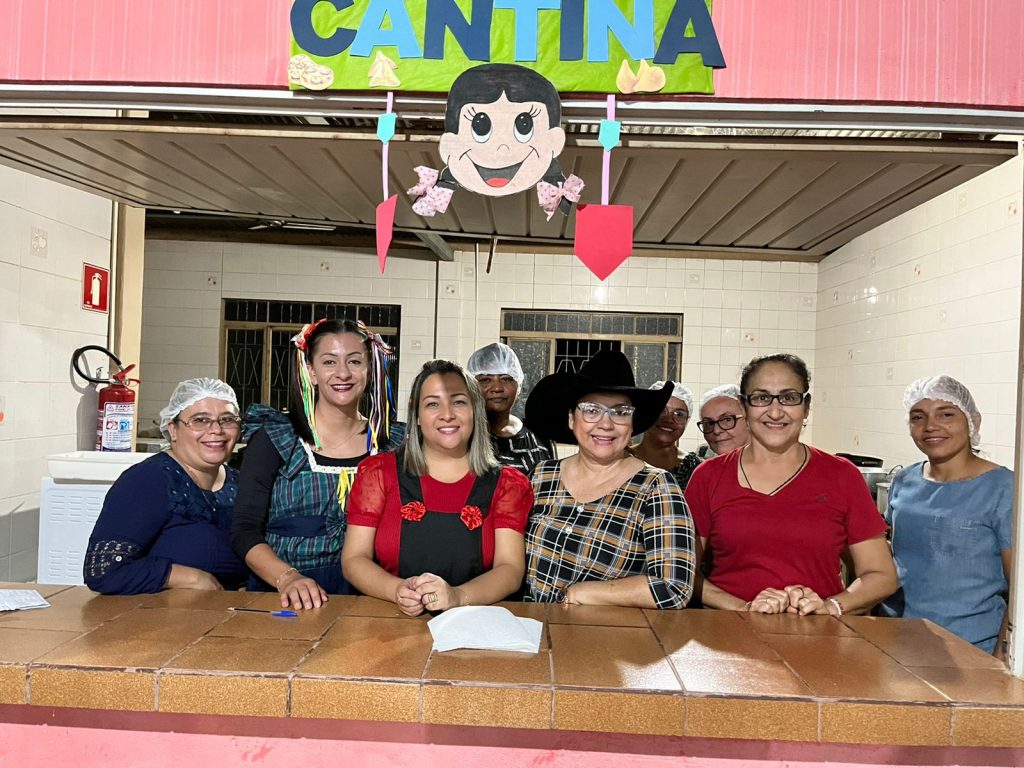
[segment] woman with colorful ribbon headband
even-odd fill
[[[363,593],[393,602],[408,616],[465,605],[486,605],[505,598],[520,588],[525,568],[524,529],[534,499],[528,479],[516,469],[497,465],[490,443],[483,397],[475,381],[456,363],[438,359],[425,364],[413,384],[408,410],[409,438],[398,452],[370,457],[361,464],[349,502],[347,533],[341,557],[345,576]]]
[[[246,448],[231,544],[257,577],[250,581],[249,589],[279,591],[283,608],[318,608],[330,594],[346,594],[350,591],[340,569],[340,553],[346,526],[346,505],[359,462],[372,454],[397,447],[404,436],[404,425],[394,422],[395,406],[388,370],[395,352],[361,321],[323,319],[307,325],[291,340],[294,346],[293,379],[287,414],[262,405],[251,406],[246,415]]]

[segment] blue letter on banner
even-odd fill
[[[426,19],[424,39],[424,58],[442,60],[444,56],[445,34],[446,29],[450,29],[453,36],[469,59],[476,61],[490,61],[490,37],[492,14],[492,5],[490,0],[472,0],[471,21],[467,21],[454,0],[428,0],[426,10]]]
[[[515,52],[514,56],[516,61],[536,61],[537,57],[538,25],[538,14],[540,10],[556,10],[560,8],[561,0],[494,0],[493,7],[497,9],[511,9],[515,11]]]
[[[700,53],[705,67],[726,68],[726,63],[711,18],[704,0],[678,0],[668,20],[654,61],[659,64],[674,64],[679,53]],[[692,20],[695,37],[686,37],[685,32],[688,25]]]
[[[312,23],[312,11],[320,0],[295,0],[290,13],[292,33],[297,45],[303,50],[316,56],[329,57],[342,53],[350,46],[355,36],[355,31],[345,28],[338,28],[330,38],[322,38],[314,29]],[[339,12],[352,5],[352,0],[328,0]]]
[[[614,0],[590,0],[588,7],[588,51],[587,60],[593,62],[607,62],[609,58],[608,32],[613,33],[625,50],[628,57],[634,60],[649,59],[655,55],[654,36],[654,17],[653,0],[634,0],[633,5],[634,22],[630,25],[622,11],[615,5]]]
[[[420,58],[422,53],[403,0],[371,0],[352,45],[351,56],[368,57],[375,46],[391,46],[396,47],[401,58]],[[391,29],[382,29],[383,22],[388,16],[391,21]]]

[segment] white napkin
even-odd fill
[[[462,648],[538,653],[543,623],[533,619],[517,617],[505,608],[497,606],[465,606],[447,610],[429,621],[428,626],[433,638],[433,651],[446,651]]]
[[[48,607],[51,605],[40,595],[38,591],[30,589],[2,589],[0,592],[0,611],[24,610]]]

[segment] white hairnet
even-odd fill
[[[903,401],[907,414],[908,423],[911,409],[919,402],[926,399],[947,402],[955,406],[965,414],[968,423],[971,446],[976,448],[980,442],[980,413],[970,392],[964,384],[947,375],[919,378],[910,384],[905,391]]]
[[[524,376],[520,361],[512,348],[500,342],[496,342],[487,345],[475,351],[470,357],[467,363],[466,370],[471,376],[484,375],[508,375],[514,378],[518,386],[522,385]]]
[[[175,388],[166,407],[160,411],[160,431],[166,439],[170,439],[170,434],[168,426],[180,413],[201,400],[208,398],[219,399],[234,405],[237,411],[239,406],[235,392],[231,386],[220,380],[206,377],[185,380],[179,383]]]
[[[693,396],[690,390],[682,384],[675,382],[670,382],[673,387],[671,396],[682,400],[686,406],[688,415],[692,417],[694,412],[693,407]],[[666,382],[658,380],[648,388],[654,390],[659,390],[663,388]]]
[[[739,386],[735,384],[724,384],[707,391],[702,396],[700,402],[701,411],[705,405],[712,400],[721,397],[726,397],[741,402],[741,394]]]

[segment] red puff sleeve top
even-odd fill
[[[360,463],[354,484],[348,499],[346,515],[348,524],[376,528],[375,559],[385,570],[394,575],[398,574],[400,535],[402,521],[396,457],[395,453],[382,453],[368,458]],[[494,552],[494,529],[507,528],[523,535],[533,503],[532,483],[520,472],[512,467],[502,467],[492,501],[482,529],[483,564],[486,571],[492,567]],[[460,515],[477,477],[470,473],[455,483],[443,483],[427,475],[420,477],[424,506],[433,512]]]

